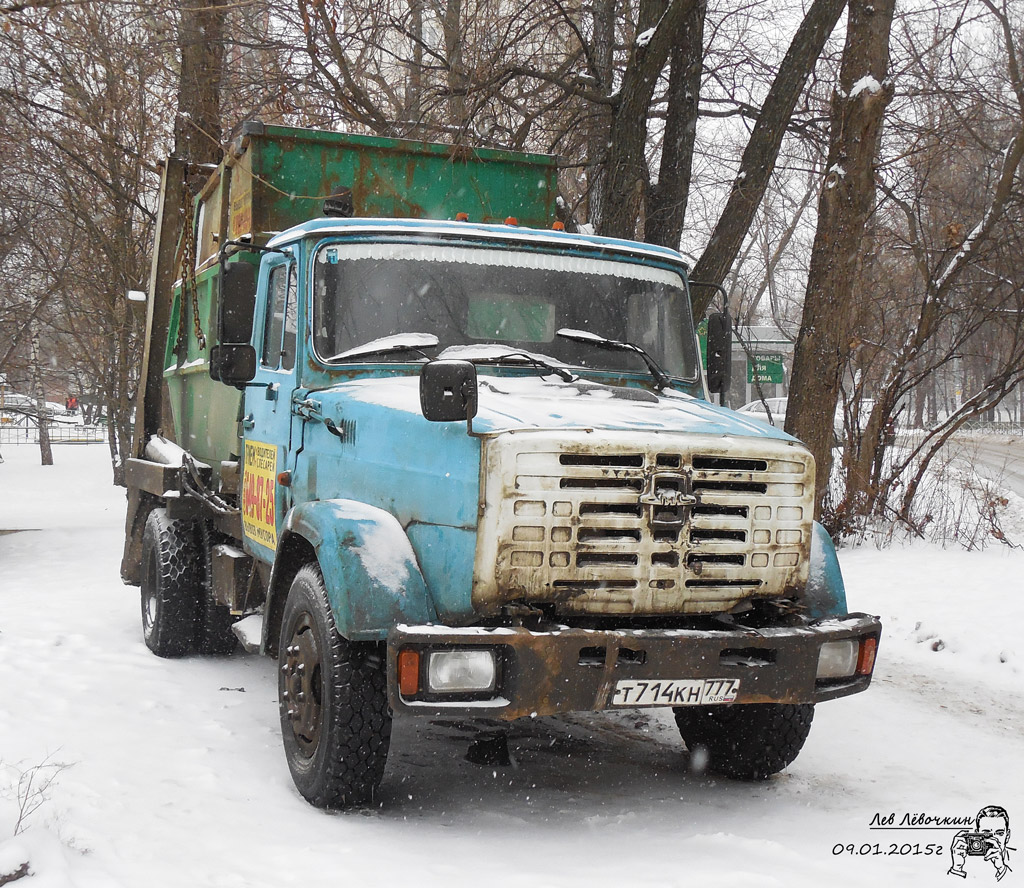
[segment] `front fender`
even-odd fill
[[[436,611],[405,530],[391,513],[358,501],[337,499],[303,503],[287,514],[281,546],[290,535],[300,535],[313,546],[323,575],[337,629],[345,639],[363,641],[385,639],[389,630],[398,623],[421,625],[437,621]]]
[[[809,574],[806,589],[802,600],[807,609],[806,614],[815,619],[846,615],[848,611],[844,584],[834,544],[829,534],[819,522],[813,522]]]

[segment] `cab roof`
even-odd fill
[[[267,246],[279,247],[313,235],[357,236],[370,233],[447,240],[486,242],[505,247],[527,246],[570,251],[599,252],[635,259],[643,259],[680,266],[688,272],[689,267],[679,252],[659,245],[594,235],[523,227],[507,224],[492,224],[437,220],[370,218],[329,218],[309,220],[273,236]]]

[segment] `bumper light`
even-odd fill
[[[494,690],[496,682],[496,668],[494,652],[489,649],[437,651],[429,653],[427,682],[429,691],[435,693],[470,692],[482,692]]]
[[[871,675],[874,667],[877,651],[878,640],[873,637],[866,637],[861,640],[860,653],[858,660],[857,671],[857,675]]]
[[[849,639],[840,641],[826,642],[820,647],[816,679],[821,680],[844,678],[854,675],[858,666],[859,644],[857,639]]]
[[[420,654],[416,649],[405,648],[399,652],[397,662],[400,693],[405,697],[415,697],[419,691],[420,675]]]

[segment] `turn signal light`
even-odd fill
[[[455,221],[462,222],[469,222],[469,214],[466,212],[460,212],[456,212]]]
[[[399,653],[397,662],[398,670],[399,691],[403,697],[414,697],[419,691],[420,669],[420,656],[418,651],[404,647]]]
[[[508,216],[505,220],[505,224],[511,226],[518,226],[518,221],[516,217],[512,216]]]
[[[874,667],[877,651],[877,639],[874,637],[866,637],[861,640],[857,666],[856,674],[861,675],[870,675]]]
[[[565,231],[565,224],[560,220],[555,220],[552,224],[552,229],[556,231]]]

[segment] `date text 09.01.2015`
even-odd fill
[[[834,856],[846,854],[857,856],[908,856],[939,855],[943,853],[945,849],[943,845],[935,843],[924,844],[914,843],[907,843],[899,844],[895,843],[881,844],[877,843],[851,844],[839,843],[833,846],[832,851]]]

